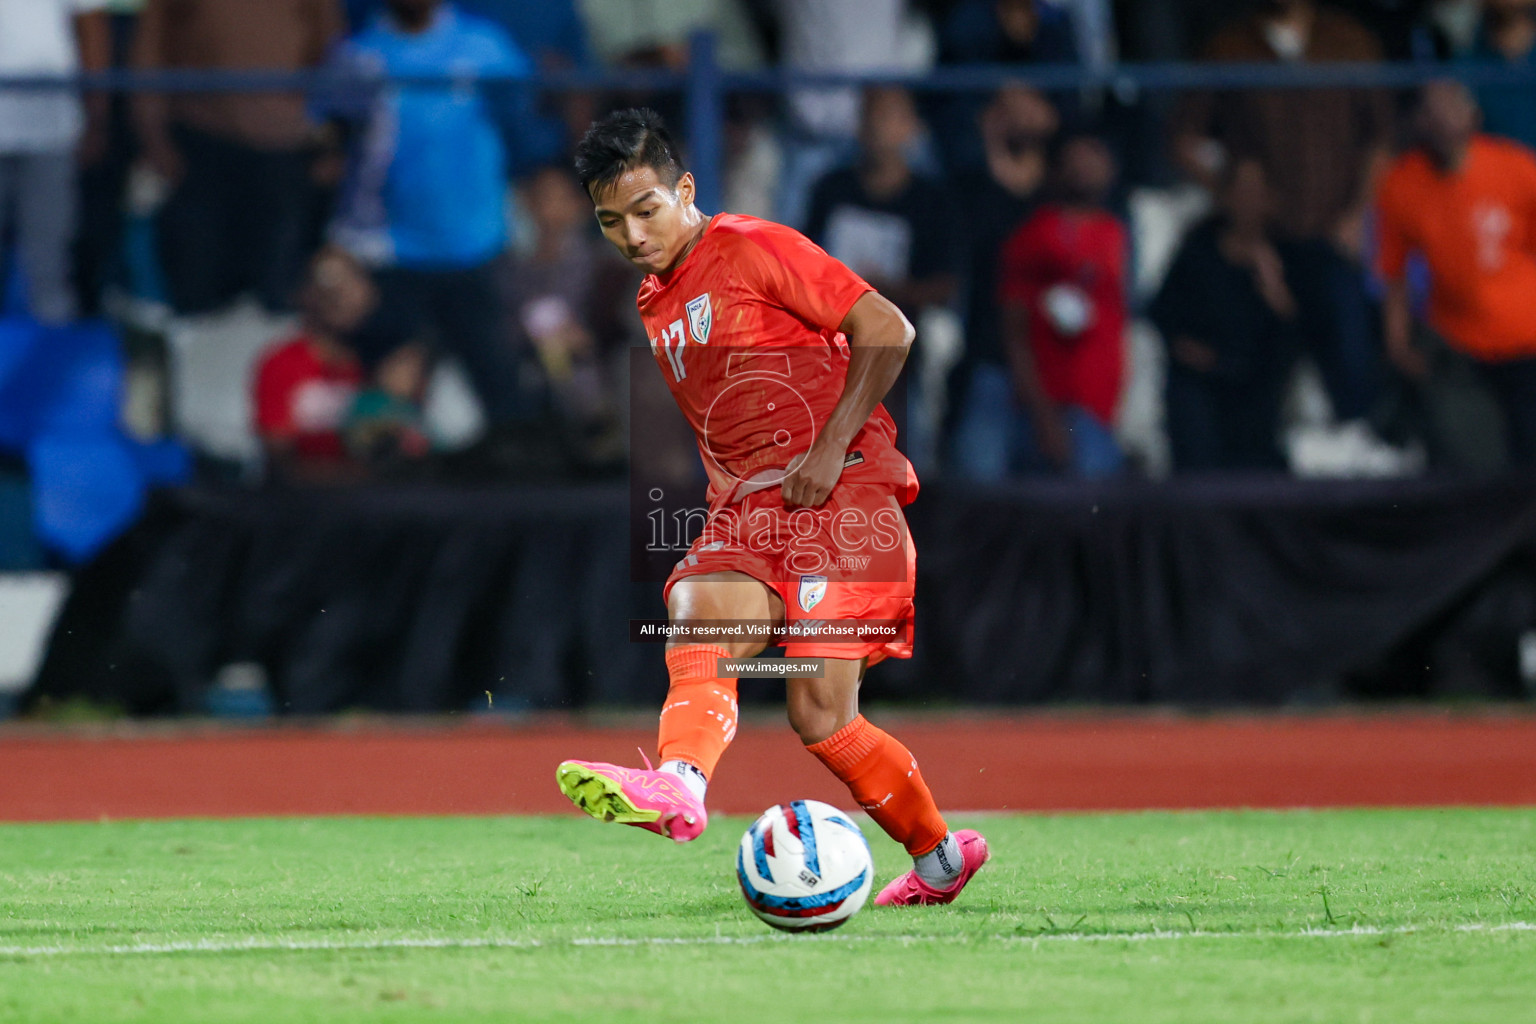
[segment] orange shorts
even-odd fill
[[[686,556],[676,564],[665,585],[664,599],[678,580],[707,573],[738,571],[759,580],[779,594],[785,606],[784,630],[771,641],[784,644],[786,657],[869,658],[871,665],[887,657],[910,658],[912,651],[915,550],[902,510],[888,487],[840,483],[824,505],[814,509],[785,507],[778,486],[753,492],[735,503],[713,511]]]

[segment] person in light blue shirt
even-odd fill
[[[336,119],[354,126],[352,162],[329,237],[374,270],[380,293],[379,309],[357,342],[365,358],[377,358],[428,329],[463,360],[492,425],[518,419],[515,365],[499,329],[502,313],[495,266],[507,243],[506,194],[510,171],[519,163],[518,132],[528,112],[526,80],[533,74],[529,60],[502,29],[440,0],[388,0],[384,10],[339,49],[332,63],[339,72],[368,79],[388,78],[357,104],[338,94],[321,102]],[[463,77],[463,84],[397,82],[412,77],[446,76]]]
[[[459,12],[483,18],[505,30],[530,61],[543,75],[597,66],[588,41],[586,27],[573,0],[453,0]],[[542,96],[533,112],[520,126],[521,149],[527,152],[527,159],[518,161],[520,173],[563,160],[571,143],[567,126],[592,120],[590,98],[582,93]],[[385,0],[347,0],[349,24],[360,30],[371,24],[378,11],[386,6]]]
[[[340,70],[370,78],[453,75],[496,80],[479,86],[385,85],[375,96],[357,138],[353,165],[332,234],[369,263],[458,268],[480,263],[502,251],[505,238],[504,196],[511,158],[504,135],[516,136],[519,100],[515,83],[532,75],[531,63],[502,30],[439,0],[392,0],[368,27],[343,44],[334,61]]]

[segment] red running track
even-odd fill
[[[1046,715],[883,716],[880,721],[911,747],[942,806],[953,809],[1050,811],[1168,808],[1486,805],[1536,805],[1536,715],[1420,713],[1292,716]],[[22,821],[262,815],[574,813],[553,784],[555,764],[567,757],[637,763],[636,747],[655,743],[651,726],[590,726],[568,717],[514,723],[351,723],[234,729],[214,726],[141,727],[60,731],[21,726],[0,730],[0,820]],[[749,814],[788,798],[814,798],[845,804],[846,793],[799,744],[786,726],[765,720],[744,724],[710,791],[711,810]]]

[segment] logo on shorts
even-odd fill
[[[822,601],[826,594],[828,577],[821,575],[801,575],[798,594],[798,602],[803,611],[809,612]]]
[[[685,307],[690,335],[697,344],[703,345],[707,344],[712,324],[712,312],[709,292],[687,302]]]

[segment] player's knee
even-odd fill
[[[831,702],[817,700],[814,696],[806,695],[789,700],[787,705],[788,717],[791,726],[804,745],[810,745],[824,741],[837,733],[851,718],[845,709]]]
[[[761,584],[743,577],[736,578],[711,575],[680,580],[672,587],[668,601],[669,616],[674,619],[723,619],[759,613],[763,598],[756,592],[762,588]]]
[[[667,605],[669,616],[674,619],[693,616],[698,610],[706,595],[691,581],[686,579],[680,581],[673,586],[668,596]]]
[[[783,620],[782,603],[763,583],[743,574],[731,572],[685,578],[672,586],[668,598],[668,615],[673,626],[687,629],[670,636],[668,648],[699,643],[714,644],[726,648],[732,657],[742,658],[755,656],[763,651],[772,635],[771,624]]]

